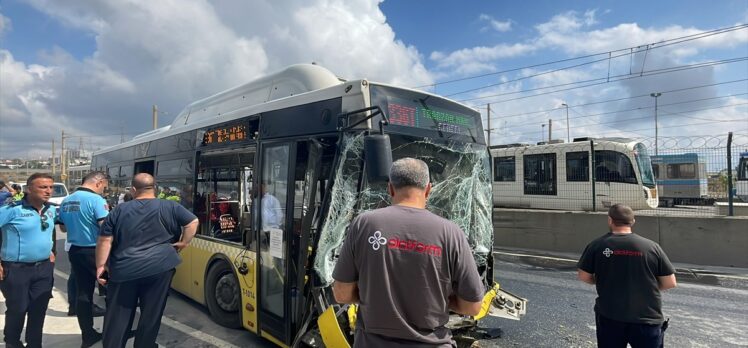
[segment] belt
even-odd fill
[[[37,266],[45,263],[50,262],[49,258],[44,260],[33,262],[18,262],[6,261],[2,261],[3,266],[4,265],[10,265],[29,266]]]
[[[75,244],[71,245],[71,248],[76,247],[74,248],[83,249],[95,249],[96,247],[96,245],[92,246],[82,246],[74,245]]]

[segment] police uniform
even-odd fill
[[[74,193],[63,200],[59,210],[59,222],[66,225],[68,241],[71,245],[69,249],[69,255],[72,271],[75,276],[75,298],[74,307],[83,338],[84,346],[91,346],[87,343],[95,342],[100,334],[93,329],[93,294],[96,282],[96,270],[95,251],[99,230],[99,224],[108,214],[108,205],[102,196],[85,187],[80,187]]]
[[[0,282],[0,289],[5,297],[6,311],[4,331],[4,340],[7,347],[21,347],[20,336],[24,326],[24,322],[28,316],[25,339],[28,347],[32,348],[41,347],[43,325],[53,286],[53,275],[54,265],[50,260],[50,254],[54,249],[55,226],[54,222],[57,216],[57,207],[50,203],[45,203],[40,213],[26,199],[0,207],[0,231],[2,235],[2,244],[0,248],[0,256],[4,273],[4,280]]]

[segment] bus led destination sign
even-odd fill
[[[474,117],[437,109],[433,108],[429,109],[412,104],[408,105],[390,100],[388,103],[388,114],[389,120],[392,125],[421,128],[459,134],[470,134],[475,128],[475,121]]]
[[[232,125],[229,125],[213,128],[206,131],[203,136],[203,145],[228,144],[236,142],[240,142],[248,139],[247,128],[246,124],[236,124]]]

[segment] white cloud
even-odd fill
[[[13,66],[14,79],[29,78],[27,85],[3,83],[1,104],[11,106],[18,118],[46,119],[54,115],[58,120],[50,123],[66,129],[66,133],[98,136],[94,142],[105,146],[119,141],[119,136],[109,136],[124,127],[127,134],[143,132],[150,127],[150,107],[153,103],[173,117],[188,103],[294,64],[316,62],[344,78],[363,78],[409,86],[432,83],[434,77],[422,64],[422,57],[415,47],[399,41],[380,10],[378,0],[252,1],[167,0],[154,2],[145,0],[96,2],[73,0],[62,3],[51,0],[30,0],[35,8],[61,23],[95,39],[95,49],[89,57],[74,57],[62,48],[51,47],[41,53],[47,73],[45,77],[32,78],[32,69],[21,62],[5,58],[2,66]],[[23,141],[22,137],[8,138],[4,133],[0,157],[14,151]],[[3,111],[3,124],[8,114]]]
[[[486,31],[490,28],[498,32],[507,32],[512,30],[512,21],[510,20],[502,21],[494,19],[492,16],[485,14],[481,14],[478,19],[483,22],[488,22],[489,26],[482,28],[482,31]]]
[[[0,15],[0,37],[2,37],[4,33],[9,32],[12,28],[12,24],[11,20],[7,17],[5,17],[1,12]]]

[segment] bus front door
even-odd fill
[[[286,306],[288,287],[286,283],[288,262],[286,243],[288,239],[288,206],[294,199],[289,193],[289,175],[293,172],[295,164],[291,159],[295,150],[289,142],[264,146],[262,150],[262,161],[260,182],[258,184],[260,202],[257,206],[260,218],[259,239],[259,263],[260,267],[259,278],[259,327],[261,331],[261,335],[276,343],[286,344],[288,340],[288,324]]]

